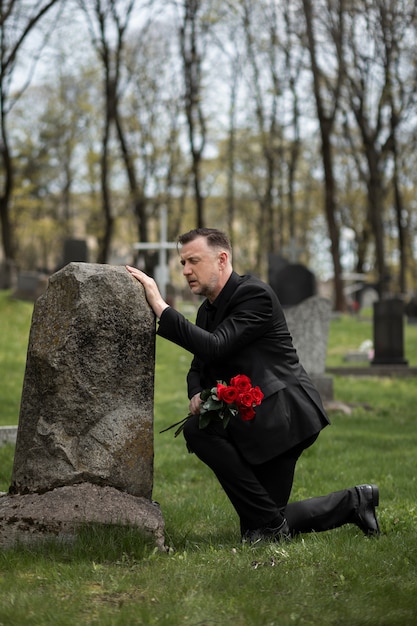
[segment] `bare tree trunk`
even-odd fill
[[[141,186],[138,182],[132,155],[129,149],[125,135],[122,126],[120,118],[120,114],[118,106],[115,111],[115,122],[123,160],[125,165],[133,206],[134,213],[136,217],[138,225],[138,231],[139,241],[144,242],[148,242],[148,232],[146,214],[146,210],[147,202]]]
[[[35,7],[22,10],[19,2],[10,2],[1,10],[0,23],[0,156],[2,171],[2,188],[0,192],[0,221],[2,233],[2,244],[5,261],[4,287],[9,289],[12,285],[12,271],[15,264],[15,246],[10,215],[10,203],[14,182],[14,168],[12,154],[9,141],[7,122],[7,114],[10,107],[8,103],[8,92],[18,53],[27,37],[39,22],[58,0],[49,0],[43,3],[39,2]],[[12,33],[12,42],[8,42],[6,35],[8,28]]]
[[[101,189],[103,216],[104,216],[103,232],[99,239],[99,244],[97,258],[97,262],[103,264],[107,263],[110,249],[114,225],[114,219],[112,214],[111,199],[111,195],[109,187],[109,149],[110,127],[112,122],[113,116],[111,100],[114,95],[110,97],[110,86],[106,84],[106,113],[102,141],[101,164]]]
[[[12,280],[12,271],[15,260],[15,250],[10,219],[10,213],[9,209],[14,177],[14,173],[11,156],[9,148],[7,126],[5,122],[5,118],[2,95],[0,95],[0,104],[1,128],[2,142],[0,148],[0,155],[4,180],[2,192],[0,195],[0,218],[2,237],[2,244],[5,261],[4,283],[3,288],[10,288]]]
[[[331,245],[331,253],[334,271],[334,283],[335,299],[334,306],[336,310],[343,311],[346,307],[342,279],[342,270],[340,258],[340,234],[336,219],[336,193],[331,139],[335,121],[335,117],[338,106],[342,77],[342,69],[339,64],[337,80],[332,92],[326,96],[322,94],[323,84],[326,84],[319,67],[316,45],[316,38],[314,22],[313,6],[311,0],[302,0],[306,25],[307,39],[313,79],[313,86],[320,131],[322,156],[325,182],[325,213]],[[329,98],[333,98],[332,108],[326,114],[325,103]],[[340,21],[338,35],[342,37]],[[343,14],[336,16],[343,20]],[[341,56],[335,55],[338,60]]]
[[[349,12],[350,32],[345,42],[346,47],[345,56],[351,60],[347,67],[349,103],[359,130],[361,143],[355,147],[356,151],[364,155],[367,167],[361,176],[367,187],[369,222],[375,245],[375,264],[381,297],[389,291],[389,272],[385,249],[387,234],[391,238],[391,233],[385,232],[384,226],[389,220],[386,214],[385,197],[390,186],[393,192],[400,257],[400,273],[397,283],[401,291],[406,291],[407,245],[402,214],[403,209],[398,162],[398,132],[401,122],[405,122],[403,132],[409,122],[409,114],[416,104],[416,69],[409,65],[410,35],[415,36],[416,3],[401,3],[391,0],[369,3],[363,0],[358,3],[357,12]],[[389,180],[388,175],[391,155],[393,160],[393,176]]]
[[[206,125],[202,107],[201,75],[202,67],[202,57],[199,51],[198,30],[198,14],[202,0],[185,0],[183,21],[180,30],[180,43],[183,68],[185,91],[184,95],[185,103],[185,111],[188,127],[188,133],[191,156],[191,168],[195,202],[196,206],[196,221],[197,227],[205,226],[204,205],[204,199],[202,189],[202,175],[201,171],[202,161],[202,156],[206,140]]]
[[[399,250],[400,254],[399,283],[399,289],[400,293],[405,294],[407,290],[407,278],[408,257],[407,252],[408,248],[407,243],[407,232],[403,223],[403,214],[404,208],[402,195],[400,187],[398,166],[396,154],[394,156],[394,171],[393,175],[394,197],[394,202],[396,219],[396,223],[398,231]]]
[[[281,128],[277,121],[277,102],[279,91],[276,70],[271,60],[270,65],[270,75],[273,85],[272,102],[268,117],[265,107],[264,88],[261,81],[259,64],[255,50],[256,38],[253,33],[253,4],[248,0],[243,3],[243,25],[245,36],[247,53],[252,73],[252,86],[255,105],[255,111],[265,171],[265,175],[262,192],[258,194],[259,212],[257,221],[258,243],[256,263],[258,268],[262,268],[266,255],[274,251],[274,212],[273,201],[278,167],[277,156],[277,145],[282,142]],[[269,34],[271,47],[275,46],[274,33],[275,24],[269,24],[270,30]]]
[[[239,68],[239,60],[237,57],[233,65],[233,75],[231,79],[231,83],[229,99],[229,122],[227,148],[227,194],[226,201],[227,221],[228,231],[233,242],[233,231],[235,212],[235,185],[236,163],[236,103]]]
[[[384,208],[384,185],[383,178],[380,171],[379,159],[373,148],[369,147],[370,152],[367,154],[369,167],[368,199],[370,211],[370,219],[374,236],[376,268],[378,273],[380,294],[382,296],[387,289],[389,276],[387,271],[385,255],[383,210]]]
[[[292,0],[286,0],[284,3],[284,17],[286,28],[286,34],[287,40],[284,45],[286,75],[292,99],[292,119],[291,124],[294,136],[289,148],[290,153],[287,166],[288,168],[288,203],[290,242],[296,240],[296,224],[295,179],[300,153],[301,144],[300,135],[300,125],[299,92],[297,86],[297,79],[299,78],[301,67],[301,55],[299,61],[294,64],[293,56],[293,48],[291,44],[291,37],[295,31],[291,10]],[[283,212],[281,212],[281,219],[283,219]]]
[[[103,232],[99,242],[98,263],[106,263],[109,256],[115,221],[113,210],[109,177],[111,169],[110,156],[110,144],[111,128],[115,127],[121,146],[125,164],[130,184],[137,190],[136,182],[132,177],[132,171],[127,146],[122,144],[123,134],[120,122],[119,105],[120,73],[122,65],[122,55],[124,50],[126,30],[135,4],[135,0],[130,0],[123,6],[112,0],[96,0],[93,7],[87,0],[80,0],[81,5],[87,17],[91,33],[91,40],[102,63],[104,75],[104,103],[105,109],[102,142],[101,169],[101,185],[102,205],[104,221]],[[113,28],[116,35],[114,39],[107,34]]]
[[[410,110],[410,104],[415,101],[416,75],[413,71],[413,82],[405,81],[401,72],[401,66],[396,53],[399,42],[403,41],[402,29],[407,22],[414,23],[417,13],[417,6],[413,7],[409,14],[401,15],[400,19],[391,23],[392,15],[390,8],[381,4],[380,13],[385,53],[387,59],[388,96],[391,111],[390,120],[390,129],[391,149],[393,160],[393,175],[392,180],[396,223],[398,234],[398,244],[400,259],[398,287],[401,294],[405,294],[407,290],[407,273],[409,262],[408,232],[405,223],[405,210],[401,186],[400,161],[399,157],[400,149],[398,137],[399,127],[405,112]],[[398,33],[398,27],[398,23],[401,26]]]

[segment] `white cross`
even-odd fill
[[[135,250],[155,250],[159,252],[158,264],[155,269],[155,278],[162,296],[165,300],[166,296],[166,288],[169,281],[169,269],[167,261],[167,250],[177,248],[177,242],[167,242],[167,211],[166,207],[160,207],[160,241],[157,243],[136,243],[132,245]]]

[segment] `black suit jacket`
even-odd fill
[[[318,392],[300,363],[290,335],[282,308],[275,293],[267,284],[252,276],[241,276],[233,272],[227,283],[212,305],[206,299],[199,308],[195,325],[190,322],[176,310],[168,308],[162,313],[157,334],[189,350],[194,356],[187,378],[189,398],[202,390],[214,386],[218,380],[228,383],[234,375],[243,374],[249,376],[254,386],[258,385],[264,393],[264,400],[256,409],[256,417],[246,423],[238,417],[231,420],[228,427],[229,436],[246,459],[253,464],[262,463],[282,453],[316,434],[329,423]]]

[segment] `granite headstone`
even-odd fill
[[[153,405],[155,350],[155,317],[146,300],[143,288],[123,267],[80,263],[71,263],[50,277],[47,291],[35,303],[30,334],[10,492],[13,502],[0,499],[0,527],[15,530],[19,523],[16,516],[10,518],[10,506],[23,511],[26,495],[34,494],[28,505],[34,510],[43,507],[31,501],[46,503],[43,515],[39,513],[43,526],[50,529],[67,528],[73,523],[98,521],[106,523],[144,521],[162,544],[163,522],[159,507],[152,505],[153,473]],[[62,507],[64,519],[55,520],[55,502],[65,502],[62,489],[71,496],[69,508]],[[109,497],[115,500],[100,511],[94,510],[101,500]],[[54,519],[48,519],[52,509]]]

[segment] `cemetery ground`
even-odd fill
[[[186,414],[185,378],[190,356],[170,343],[158,339],[155,396],[155,457],[154,498],[160,502],[166,525],[167,554],[156,551],[152,543],[133,529],[110,527],[83,528],[73,543],[50,542],[0,551],[0,626],[141,625],[187,626],[196,625],[246,626],[329,625],[410,626],[417,622],[417,427],[417,386],[415,378],[334,377],[334,398],[353,406],[350,416],[341,411],[331,412],[332,426],[324,431],[316,444],[303,455],[297,469],[292,497],[297,500],[368,481],[380,485],[379,518],[383,535],[377,539],[366,539],[354,525],[325,533],[300,536],[287,545],[241,546],[237,518],[210,471],[193,456],[187,453],[182,439],[158,431]],[[0,425],[17,424],[32,304],[10,299],[8,293],[0,292]],[[373,336],[370,313],[367,320],[344,316],[331,322],[328,352],[328,366],[343,366],[343,355]],[[9,487],[14,450],[11,444],[0,447],[0,491]],[[411,366],[417,366],[417,326],[405,325],[405,356]]]

